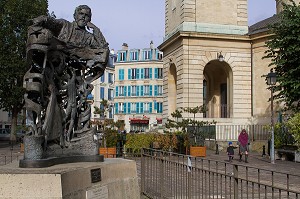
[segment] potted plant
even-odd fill
[[[204,106],[195,106],[197,107],[192,107],[184,108],[184,111],[193,114],[193,119],[189,119],[188,121],[188,125],[187,129],[189,144],[189,153],[191,156],[202,157],[206,157],[205,135],[204,127],[208,125],[215,124],[215,122],[200,121],[196,120],[196,114],[198,113],[202,113],[206,112],[206,107]]]

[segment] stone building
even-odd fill
[[[248,15],[247,0],[227,0],[226,2],[218,0],[189,0],[185,1],[165,0],[165,37],[163,43],[158,47],[164,54],[164,97],[163,120],[165,121],[177,108],[192,107],[204,105],[208,108],[206,113],[196,115],[198,120],[217,121],[216,140],[235,140],[240,130],[248,126],[270,124],[270,93],[262,75],[266,75],[270,70],[268,66],[270,60],[262,59],[266,50],[265,43],[269,36],[267,25],[276,22],[279,18],[275,15],[248,27]],[[281,1],[288,2],[288,0],[277,0],[277,13],[282,10]],[[192,115],[185,113],[184,117],[192,117]],[[249,132],[253,135],[258,132]]]
[[[117,61],[115,64],[115,96],[114,101],[115,115],[114,117],[115,121],[119,120],[124,122],[127,132],[131,131],[136,132],[147,132],[153,129],[161,128],[162,119],[163,99],[163,73],[162,75],[163,70],[162,53],[158,49],[154,47],[151,41],[149,48],[139,49],[129,49],[126,43],[123,44],[122,49],[117,51]]]

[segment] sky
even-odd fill
[[[88,5],[92,10],[92,21],[96,26],[100,28],[109,45],[110,49],[115,49],[115,51],[121,49],[122,43],[127,43],[130,49],[135,48],[148,48],[152,40],[155,47],[159,46],[162,43],[164,35],[165,15],[165,0],[48,0],[49,5],[48,9],[50,13],[53,11],[57,18],[62,18],[73,22],[73,15],[75,8],[79,5]],[[275,0],[248,0],[248,25],[251,25],[263,19],[273,16],[276,11],[276,7]]]

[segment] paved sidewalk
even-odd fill
[[[246,166],[258,168],[275,171],[277,172],[290,173],[296,175],[300,175],[300,163],[295,162],[291,161],[279,160],[275,160],[275,164],[271,164],[270,162],[270,158],[268,156],[262,157],[262,154],[257,152],[251,152],[249,153],[249,157],[248,159],[249,163],[245,163],[244,161],[244,157],[243,155],[242,162],[239,162],[239,155],[236,153],[232,162],[232,164],[244,165]],[[215,154],[215,151],[207,150],[207,155],[206,159],[216,160],[221,161],[228,162],[228,158],[226,153],[224,152],[220,152],[219,154]]]

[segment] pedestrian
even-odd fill
[[[245,153],[245,162],[248,163],[249,145],[248,147],[249,143],[249,137],[245,129],[243,129],[239,135],[238,139],[239,151],[240,158],[239,160],[241,163],[242,159],[242,157]]]
[[[227,148],[227,153],[229,161],[230,162],[232,162],[234,155],[234,149],[238,148],[232,145],[234,144],[230,141],[228,144],[229,146]]]

